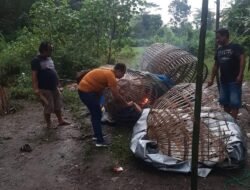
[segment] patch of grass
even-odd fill
[[[23,109],[24,107],[20,101],[14,100],[10,100],[10,107],[14,109],[14,112],[17,112]]]
[[[86,125],[85,121],[86,121],[85,115],[84,117],[83,113],[85,112],[85,110],[84,106],[79,97],[77,92],[66,89],[64,89],[63,92],[63,96],[64,102],[67,108],[70,109],[71,113],[73,117],[77,122],[78,123],[80,123],[80,129],[82,136],[83,136],[89,133],[90,127]],[[95,152],[95,149],[93,149],[92,145],[88,143],[84,143],[84,155],[83,157],[84,161],[91,161]]]
[[[132,157],[132,154],[129,148],[131,134],[132,132],[132,128],[130,127],[120,126],[122,127],[114,127],[114,130],[112,130],[112,142],[111,146],[107,149],[100,149],[96,150],[90,143],[85,143],[84,146],[84,161],[91,161],[94,155],[97,154],[105,154],[105,152],[109,154],[110,154],[112,160],[110,161],[114,164],[118,163],[120,164],[124,164],[128,162]],[[75,91],[71,91],[66,89],[63,92],[64,101],[67,106],[71,111],[72,114],[75,120],[81,124],[81,130],[82,134],[88,134],[91,127],[87,126],[86,125],[84,121],[86,121],[84,117],[87,117],[82,115],[83,111],[82,107],[84,107],[78,96],[78,95]]]
[[[236,185],[247,189],[250,189],[250,171],[246,169],[245,169],[241,175],[239,176],[229,176],[230,178],[225,181],[224,188],[226,190],[231,188],[229,187],[233,185],[236,186]]]
[[[140,61],[141,63],[142,56],[145,50],[145,47],[127,47],[123,49],[122,49],[121,53],[118,56],[118,61],[125,63],[129,65],[129,68],[134,69],[139,69]],[[130,51],[130,54],[127,52]]]
[[[17,86],[13,87],[10,90],[11,94],[11,98],[16,99],[22,99],[35,100],[36,98],[34,94],[33,90],[30,86],[30,88],[21,88]]]
[[[26,74],[25,73],[21,73],[17,78],[16,83],[10,88],[10,92],[11,98],[16,99],[22,99],[35,100],[36,99],[36,95],[35,97],[32,87],[32,83],[30,75],[30,73]]]
[[[133,155],[132,154],[131,150],[129,148],[132,130],[132,128],[131,127],[126,127],[124,126],[120,127],[116,127],[112,135],[113,137],[112,144],[110,148],[111,157],[114,163],[125,164],[129,162],[129,160],[131,160]]]
[[[249,81],[250,81],[250,58],[249,56],[246,60],[246,65],[244,73],[244,80]]]
[[[71,111],[72,114],[74,118],[78,120],[78,121],[82,121],[80,119],[82,116],[81,117],[83,105],[79,97],[77,92],[75,91],[71,91],[67,89],[64,89],[62,94],[63,96],[63,98],[64,102]]]
[[[88,162],[86,161],[91,161],[93,157],[94,151],[93,147],[89,144],[87,143],[85,143],[84,148],[84,152],[83,161]]]
[[[205,65],[206,64],[208,68],[209,74],[211,74],[212,68],[214,64],[214,59],[211,55],[210,57],[207,57],[204,61]]]

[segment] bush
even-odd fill
[[[119,57],[125,58],[123,57],[127,58],[130,57],[134,57],[136,54],[137,53],[133,50],[134,49],[128,46],[125,46],[119,54]]]
[[[32,87],[32,83],[31,74],[29,74],[21,73],[17,79],[15,84],[14,86],[10,88],[11,92],[11,97],[17,99],[35,99],[35,98]]]
[[[4,49],[0,52],[0,73],[1,71],[0,80],[0,84],[7,86],[7,85],[11,86],[16,79],[16,75],[21,75],[19,74],[23,72],[25,73],[29,71],[30,69],[30,64],[29,64],[33,56],[36,54],[38,45],[39,45],[39,39],[38,37],[33,35],[29,32],[27,28],[25,28],[19,32],[20,36],[14,41],[7,44],[6,45]]]
[[[140,47],[149,46],[153,43],[155,43],[151,40],[145,39],[136,39],[134,40],[135,46],[133,47]]]

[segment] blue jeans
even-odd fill
[[[94,135],[97,139],[97,143],[101,143],[104,142],[101,125],[101,120],[102,114],[100,104],[100,97],[97,93],[89,92],[84,92],[78,91],[79,96],[82,102],[86,105],[90,112],[91,116],[91,121],[94,133]]]
[[[242,91],[241,86],[243,86],[239,83],[235,82],[230,82],[232,83],[221,84],[220,89],[220,98],[219,100],[220,104],[226,107],[238,109],[241,108],[241,97]]]

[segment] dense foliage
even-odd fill
[[[32,57],[36,55],[40,41],[45,40],[51,41],[55,45],[54,58],[58,70],[61,77],[73,77],[77,70],[96,66],[102,63],[110,63],[116,54],[126,42],[131,18],[135,14],[140,10],[138,7],[143,5],[143,1],[139,0],[96,0],[98,1],[86,0],[82,1],[79,9],[73,9],[70,3],[66,0],[57,1],[51,0],[37,0],[32,6],[29,12],[29,24],[17,31],[17,37],[7,42],[5,36],[0,35],[0,58],[1,84],[8,83],[6,78],[14,79],[9,75],[24,72],[29,72],[29,64]]]
[[[160,15],[149,14],[144,8],[153,7],[158,5],[147,3],[143,0],[61,0],[27,0],[23,1],[9,0],[1,0],[0,15],[0,84],[5,86],[20,82],[21,73],[25,73],[26,78],[30,76],[30,61],[36,55],[39,44],[42,40],[47,40],[52,42],[55,48],[53,55],[57,69],[61,78],[73,78],[77,70],[94,67],[101,64],[112,63],[118,60],[130,60],[136,54],[131,47],[136,47],[147,46],[156,42],[169,43],[183,48],[197,56],[201,11],[197,10],[193,17],[193,22],[189,21],[190,11],[191,6],[189,5],[187,0],[172,0],[169,7],[169,14],[171,22],[164,26]],[[250,9],[250,5],[247,0],[233,0],[229,8],[222,10],[221,26],[229,27],[233,41],[239,42],[245,47],[247,56],[250,52],[250,21],[249,17]],[[214,45],[215,13],[210,9],[208,16],[208,25],[206,51],[206,56],[211,64],[214,51]],[[139,65],[139,58],[136,59]]]

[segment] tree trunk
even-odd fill
[[[0,86],[0,115],[4,115],[4,114],[8,113],[9,107],[8,97],[6,91],[6,89],[4,87]]]
[[[248,56],[248,71],[250,71],[250,56]],[[250,55],[250,54],[249,53],[249,55]]]

